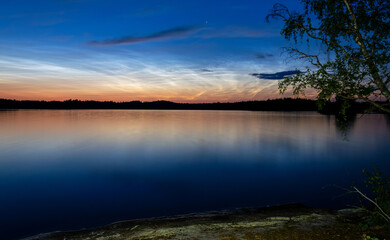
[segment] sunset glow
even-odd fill
[[[69,99],[126,101],[139,100],[143,101],[166,100],[178,102],[218,102],[253,100],[262,100],[289,96],[280,96],[277,87],[277,80],[258,77],[250,74],[271,74],[296,69],[302,66],[287,64],[280,48],[288,43],[279,35],[280,23],[266,23],[264,17],[274,2],[226,1],[222,5],[205,1],[188,1],[178,4],[172,1],[163,4],[158,1],[90,1],[25,1],[21,0],[4,2],[0,11],[0,98],[24,100],[62,100]]]

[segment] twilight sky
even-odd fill
[[[300,69],[304,66],[286,61],[286,56],[281,55],[282,47],[290,44],[280,36],[281,21],[266,23],[265,17],[275,2],[283,3],[291,9],[299,9],[299,0],[220,0],[77,0],[10,0],[2,2],[0,10],[0,98],[40,100],[63,100],[67,99],[128,101],[135,100],[147,101],[160,100],[168,100],[178,102],[203,102],[255,100],[284,97],[278,94],[277,80],[296,68]]]

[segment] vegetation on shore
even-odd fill
[[[293,98],[284,98],[282,99],[277,99],[261,101],[244,101],[240,102],[214,103],[176,103],[168,101],[140,102],[142,101],[119,102],[107,101],[83,101],[79,100],[53,101],[12,100],[8,99],[0,99],[0,109],[166,109],[189,110],[241,110],[264,111],[317,111],[318,109],[316,100]],[[349,114],[357,113],[372,112],[369,104],[362,102],[351,102],[351,106],[348,110]],[[320,112],[327,114],[331,114],[338,113],[341,106],[338,102],[332,102],[328,101],[324,106]]]
[[[275,4],[266,20],[273,18],[281,19],[284,24],[281,30],[281,35],[291,43],[285,50],[292,59],[300,63],[304,62],[306,71],[297,71],[298,74],[288,77],[279,82],[280,93],[284,93],[288,88],[292,88],[294,94],[304,94],[305,89],[309,88],[314,89],[318,92],[317,98],[320,105],[331,99],[336,99],[343,104],[342,111],[349,107],[349,101],[360,100],[368,103],[386,113],[390,113],[389,65],[390,61],[390,46],[389,42],[390,32],[390,2],[386,0],[344,0],[340,1],[330,0],[301,0],[303,11],[294,11],[279,3]],[[381,99],[387,103],[378,104],[375,99]],[[316,49],[316,44],[322,47]]]

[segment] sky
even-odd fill
[[[277,86],[278,80],[303,66],[287,60],[282,53],[282,48],[290,44],[279,34],[283,23],[277,20],[267,23],[265,17],[276,2],[282,3],[291,9],[301,9],[298,0],[213,0],[76,0],[2,0],[0,11],[0,98],[24,100],[64,100],[68,99],[128,101],[137,100],[146,101],[165,100],[177,102],[225,102],[272,99],[291,96],[291,94],[280,95]]]

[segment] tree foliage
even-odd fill
[[[302,94],[306,88],[313,88],[317,90],[319,103],[335,98],[346,102],[357,99],[366,101],[385,112],[390,113],[389,69],[390,61],[390,1],[386,0],[301,0],[304,12],[290,12],[288,8],[281,4],[275,4],[267,18],[278,18],[284,20],[284,25],[280,33],[293,44],[286,49],[294,59],[303,59],[311,64],[305,72],[286,78],[279,82],[279,89],[281,93],[285,92],[289,86],[292,86],[294,94]],[[324,50],[325,55],[311,53],[300,49],[303,41],[311,42],[318,41]],[[374,100],[386,100],[381,105]]]
[[[382,219],[388,224],[390,224],[390,180],[384,176],[382,174],[381,170],[377,167],[372,171],[367,171],[363,168],[363,172],[366,176],[366,185],[371,191],[374,197],[370,198],[361,192],[355,187],[354,188],[356,191],[358,193],[367,200],[371,202],[375,208],[374,214],[371,220],[380,223]]]

